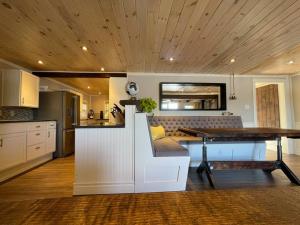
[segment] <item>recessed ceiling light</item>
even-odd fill
[[[232,58],[230,61],[230,63],[234,63],[235,62],[235,58]]]
[[[171,57],[170,56],[169,61],[173,62],[171,61],[174,61],[174,59],[175,58]]]
[[[38,59],[38,64],[43,65],[44,64],[43,61],[39,60]]]
[[[105,70],[102,66],[101,69],[101,71],[104,71]]]
[[[85,51],[87,51],[87,47],[86,46],[82,46],[82,50]]]
[[[89,86],[86,88],[90,89],[90,86]]]
[[[103,94],[99,91],[98,94],[99,95]]]
[[[286,64],[290,64],[288,65],[293,64],[295,63],[293,62],[295,61],[291,60]]]

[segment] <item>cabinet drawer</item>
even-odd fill
[[[39,130],[35,131],[28,131],[27,134],[27,146],[29,146],[37,144],[44,142],[45,142],[46,134],[46,130]]]
[[[45,143],[41,143],[36,145],[30,146],[28,146],[27,149],[27,161],[30,160],[37,158],[45,154]]]
[[[36,122],[32,123],[29,123],[27,127],[28,132],[29,131],[42,130],[46,130],[46,122]]]
[[[47,128],[50,129],[56,129],[56,122],[52,121],[51,122],[47,122]]]

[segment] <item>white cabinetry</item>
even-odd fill
[[[3,170],[25,162],[26,160],[26,133],[24,132],[20,132],[22,133],[8,134],[0,135],[0,170]]]
[[[14,106],[25,107],[38,108],[39,104],[39,78],[25,71],[19,70],[2,70],[1,82],[2,88],[1,87],[2,92],[1,99],[2,106]]]
[[[54,152],[56,149],[56,123],[54,122],[48,122],[47,130],[46,147],[46,152],[49,153]]]
[[[49,160],[52,159],[52,154],[56,149],[56,123],[57,122],[53,121],[45,122],[4,123],[0,124],[0,182],[25,171]]]
[[[30,123],[27,127],[27,160],[31,160],[39,157],[45,154],[46,152],[46,138],[47,126],[45,122],[37,122],[35,123]]]

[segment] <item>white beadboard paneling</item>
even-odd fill
[[[134,122],[135,106],[125,106],[125,128],[76,128],[75,155],[75,176],[74,195],[89,194],[129,193],[134,192]]]

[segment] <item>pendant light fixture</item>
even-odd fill
[[[230,77],[230,94],[229,99],[232,100],[236,100],[237,98],[235,92],[235,76],[234,71]]]

